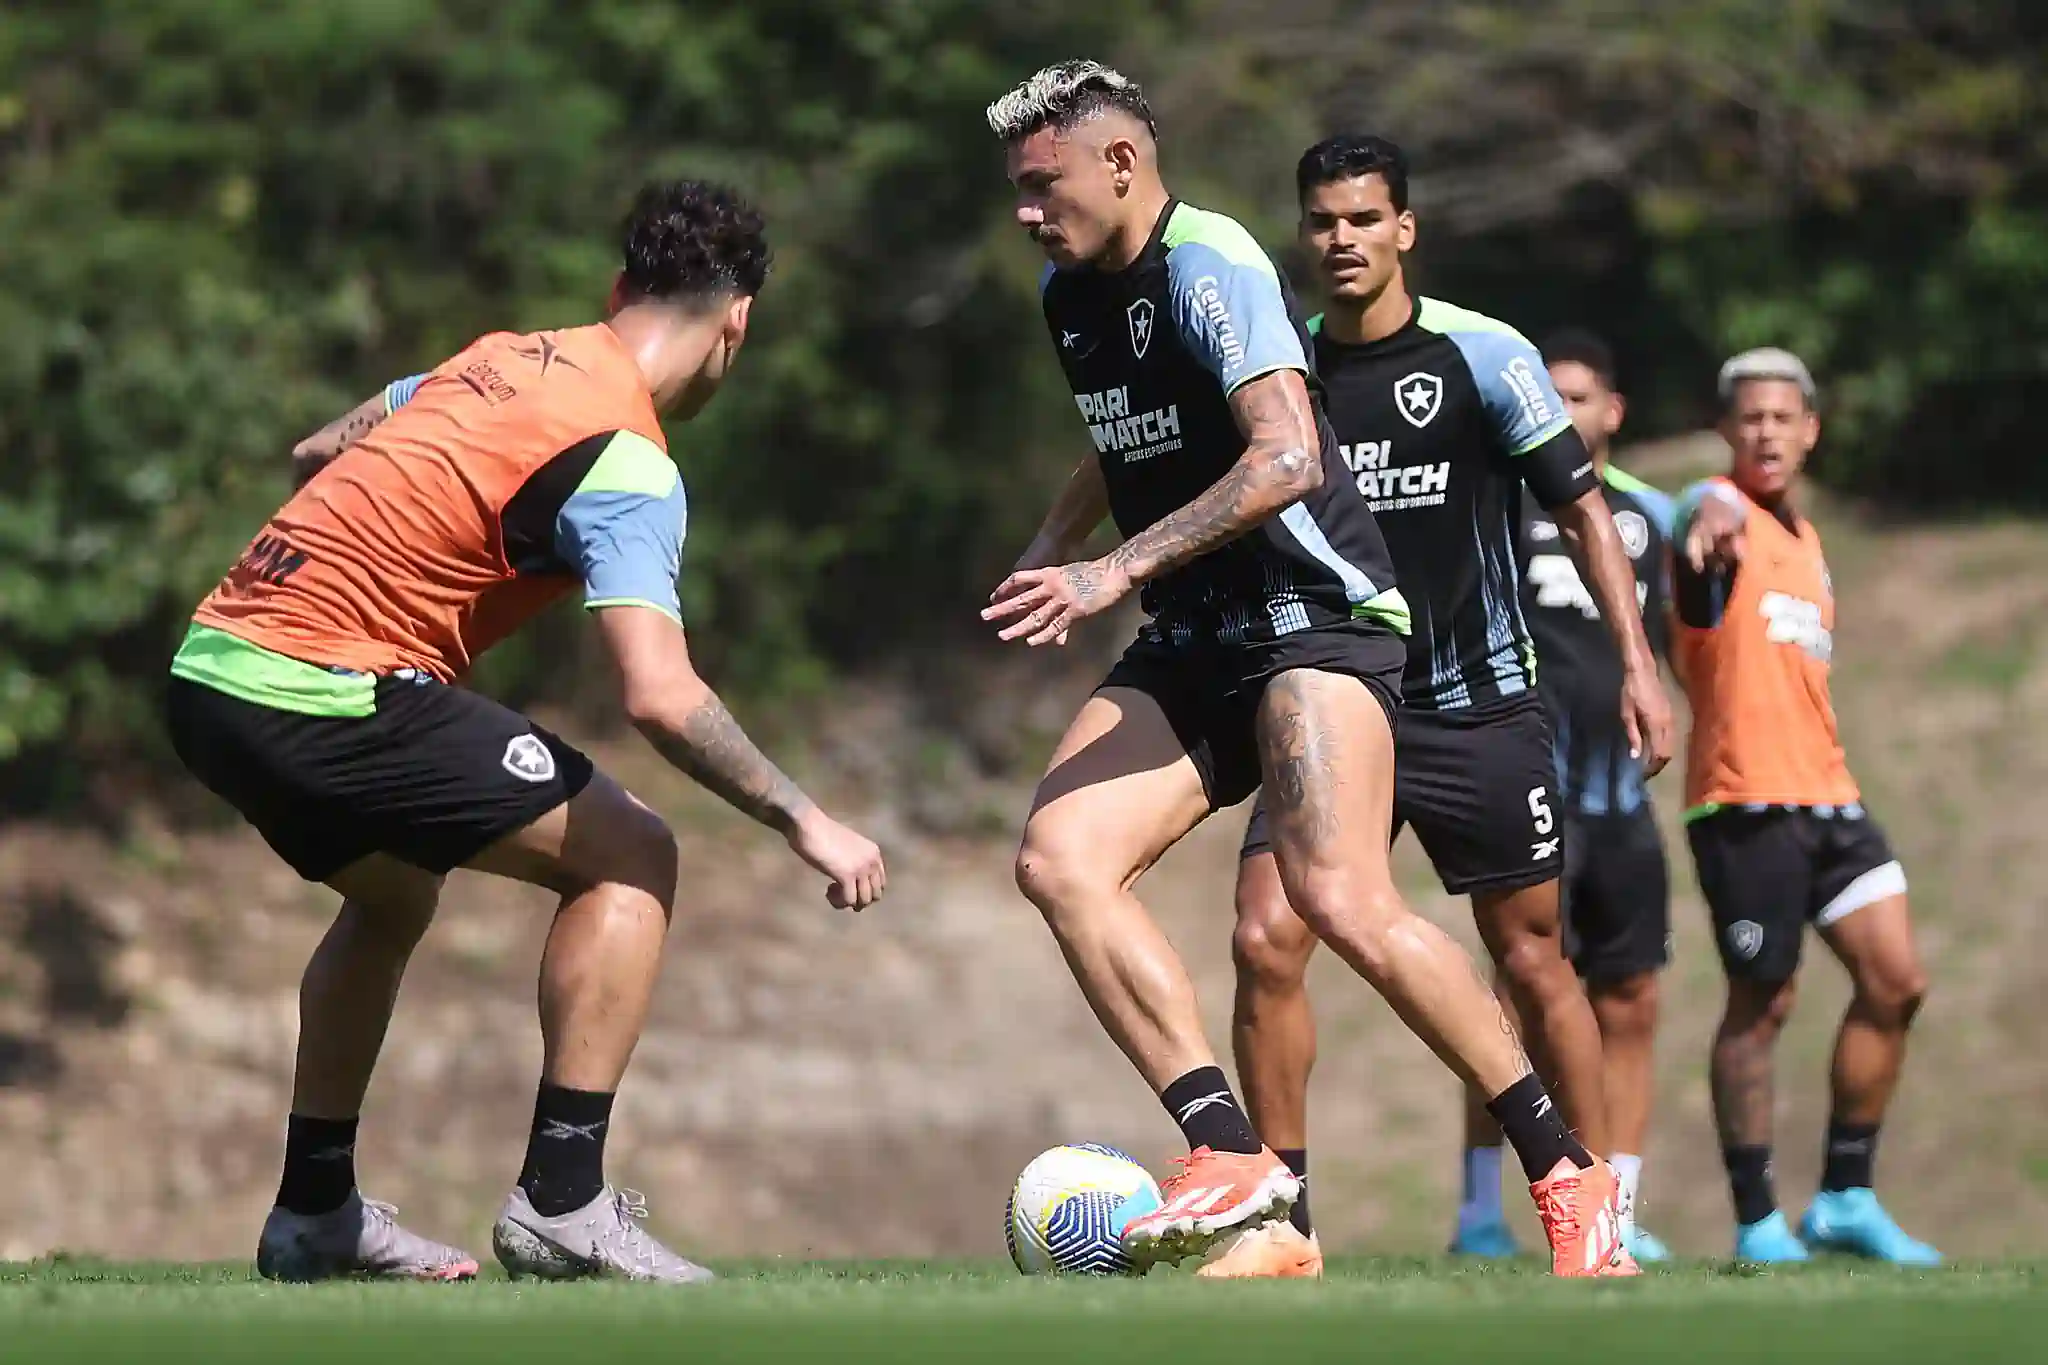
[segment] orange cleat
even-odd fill
[[[1622,1195],[1620,1181],[1604,1160],[1584,1170],[1564,1159],[1530,1189],[1552,1250],[1554,1275],[1562,1277],[1621,1277],[1641,1274],[1639,1267],[1623,1245],[1620,1210]]]
[[[1217,1152],[1206,1146],[1195,1149],[1181,1164],[1182,1169],[1161,1184],[1162,1207],[1129,1223],[1121,1234],[1124,1251],[1140,1264],[1171,1263],[1205,1253],[1228,1234],[1286,1217],[1300,1191],[1300,1180],[1267,1148],[1254,1155]]]
[[[1196,1271],[1198,1277],[1226,1279],[1281,1278],[1322,1278],[1323,1259],[1319,1244],[1313,1234],[1305,1236],[1288,1221],[1276,1221],[1243,1232],[1220,1254]]]

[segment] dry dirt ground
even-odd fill
[[[969,688],[878,689],[844,701],[815,762],[892,854],[891,898],[861,919],[833,912],[779,842],[715,808],[628,738],[597,746],[615,772],[678,820],[687,873],[656,1012],[621,1099],[611,1164],[652,1198],[657,1226],[706,1253],[793,1255],[1001,1254],[1000,1212],[1010,1177],[1034,1152],[1059,1140],[1112,1141],[1163,1169],[1176,1132],[1095,1026],[1036,916],[1009,882],[1010,847],[1033,767],[1087,678],[1022,673]],[[140,819],[127,839],[32,826],[0,833],[0,1148],[14,1172],[0,1218],[0,1259],[66,1248],[126,1257],[243,1257],[273,1191],[295,1029],[295,977],[333,908],[240,832],[170,835]],[[2048,963],[2038,933],[2048,880],[2048,536],[2037,523],[1884,529],[1831,505],[1822,515],[1840,601],[1836,688],[1851,757],[1908,866],[1935,987],[1881,1155],[1881,1181],[1902,1220],[1956,1254],[2048,1253]],[[425,1229],[478,1246],[521,1155],[539,1052],[531,989],[548,907],[537,893],[458,876],[404,992],[360,1144],[365,1184]],[[1314,979],[1324,1041],[1313,1097],[1316,1207],[1327,1241],[1345,1247],[1423,1251],[1440,1247],[1454,1198],[1457,1096],[1432,1059],[1338,963],[1319,960]],[[1677,842],[1677,940],[1644,1217],[1685,1254],[1725,1255],[1730,1231],[1702,1073],[1719,980],[1701,907]],[[1227,1045],[1229,892],[1242,813],[1225,813],[1174,852],[1141,886],[1192,964],[1218,1046]],[[1798,1021],[1781,1054],[1780,1189],[1796,1213],[1817,1174],[1826,1050],[1844,990],[1833,963],[1813,956]],[[1401,850],[1405,881],[1424,910],[1471,937],[1465,907],[1442,896],[1411,846]],[[1669,484],[1684,470],[1683,451],[1645,467]]]

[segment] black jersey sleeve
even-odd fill
[[[1515,471],[1545,510],[1551,510],[1576,501],[1599,486],[1599,479],[1591,458],[1575,429],[1569,425],[1513,459]]]

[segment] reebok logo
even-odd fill
[[[1193,1115],[1211,1107],[1231,1104],[1231,1096],[1229,1090],[1210,1093],[1191,1100],[1177,1112],[1177,1119],[1184,1125]]]
[[[1561,837],[1554,837],[1549,839],[1537,841],[1531,844],[1532,854],[1532,861],[1543,861],[1558,856],[1561,841]]]
[[[597,1141],[603,1129],[607,1126],[608,1120],[600,1120],[587,1125],[578,1125],[551,1118],[546,1120],[539,1137],[550,1140],[582,1140]]]

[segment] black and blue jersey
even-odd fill
[[[1520,593],[1517,540],[1520,494],[1525,483],[1546,508],[1573,501],[1596,486],[1591,462],[1535,348],[1515,329],[1478,313],[1420,298],[1408,323],[1388,337],[1362,345],[1336,342],[1313,321],[1314,353],[1347,477],[1364,497],[1383,536],[1413,621],[1402,698],[1409,707],[1458,710],[1532,692],[1537,672]]]
[[[1648,799],[1641,762],[1630,756],[1619,712],[1623,672],[1619,650],[1554,521],[1531,501],[1523,521],[1524,604],[1533,633],[1540,670],[1540,691],[1553,718],[1561,798],[1568,809],[1587,816],[1631,814]],[[1668,496],[1610,465],[1602,471],[1602,489],[1623,547],[1635,570],[1637,603],[1651,647],[1661,657],[1668,652],[1669,552],[1675,505]]]
[[[1309,355],[1306,321],[1283,275],[1245,229],[1227,217],[1175,202],[1168,206],[1139,258],[1124,271],[1047,269],[1042,286],[1043,310],[1077,406],[1094,440],[1116,528],[1127,539],[1192,502],[1227,473],[1247,448],[1227,399],[1252,379],[1288,368],[1305,373],[1321,431],[1323,484],[1259,527],[1146,585],[1142,600],[1160,636],[1177,644],[1267,642],[1304,629],[1362,618],[1405,632],[1409,615],[1379,530],[1343,463],[1326,419]]]

